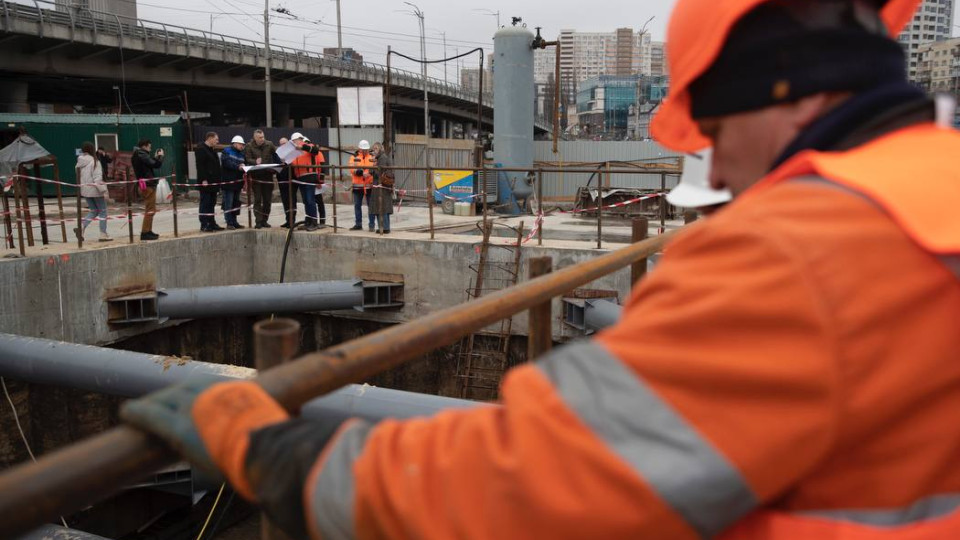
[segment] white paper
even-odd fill
[[[282,145],[277,149],[276,153],[284,163],[290,164],[298,157],[304,153],[298,149],[296,147],[290,140],[288,142]]]
[[[241,167],[243,171],[248,173],[252,171],[262,170],[269,169],[279,172],[283,169],[281,164],[263,164],[261,165],[245,165]]]

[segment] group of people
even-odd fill
[[[202,232],[243,229],[239,222],[240,196],[247,176],[250,182],[256,229],[269,228],[275,175],[286,218],[281,228],[297,224],[298,194],[304,205],[303,230],[314,231],[325,225],[326,210],[320,194],[329,171],[321,147],[299,132],[279,140],[280,148],[290,142],[301,153],[288,164],[277,153],[278,147],[258,128],[249,142],[239,135],[233,137],[228,145],[221,148],[218,133],[209,131],[196,152],[197,187],[200,195],[199,220]],[[348,163],[355,211],[355,225],[349,230],[362,230],[362,208],[365,200],[368,207],[369,230],[390,234],[390,216],[393,210],[393,163],[380,142],[371,145],[367,140],[360,140],[357,154],[351,156]],[[81,194],[86,200],[89,212],[74,232],[79,238],[93,220],[99,221],[101,242],[113,240],[107,232],[107,204],[109,200],[106,182],[106,168],[112,160],[108,153],[88,142],[83,144],[77,164],[77,175],[81,184]],[[164,149],[152,150],[152,141],[145,139],[139,141],[132,155],[131,164],[145,205],[140,237],[142,241],[156,240],[160,236],[152,230],[156,208],[157,171],[163,166]],[[215,219],[217,194],[220,194],[225,227],[220,226]]]
[[[326,213],[322,198],[322,188],[329,171],[321,147],[299,132],[278,141],[279,147],[291,144],[301,153],[287,164],[278,154],[278,146],[266,138],[263,130],[256,130],[251,141],[246,143],[241,135],[235,136],[218,156],[219,136],[214,132],[208,132],[196,155],[198,186],[201,198],[199,211],[201,230],[208,233],[223,230],[215,221],[216,194],[222,191],[222,207],[227,230],[242,229],[237,219],[240,208],[240,193],[243,187],[245,170],[251,184],[256,229],[269,228],[275,176],[284,210],[285,219],[281,227],[296,225],[298,196],[304,203],[303,229],[312,232],[325,225]],[[369,231],[390,233],[389,217],[392,212],[393,175],[391,158],[383,151],[383,145],[362,140],[358,145],[359,151],[349,159],[355,214],[355,226],[350,230],[362,230],[362,201],[367,200],[369,219]]]

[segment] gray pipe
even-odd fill
[[[146,354],[0,333],[0,376],[32,383],[71,387],[83,390],[127,397],[138,397],[195,376],[212,376],[227,379],[241,379],[254,377],[256,369],[188,360],[167,356]],[[390,418],[400,419],[432,415],[441,410],[479,406],[479,402],[359,385],[349,385],[325,396],[313,400],[304,405],[301,415],[311,418],[340,418],[355,416],[374,421]]]
[[[363,287],[360,280],[247,285],[158,290],[157,309],[159,318],[182,319],[253,315],[275,312],[310,312],[359,308],[363,302]]]
[[[585,301],[584,316],[584,326],[589,331],[597,331],[612,326],[618,322],[621,316],[624,307],[606,299],[593,299]]]

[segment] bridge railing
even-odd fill
[[[168,53],[172,46],[201,47],[207,49],[206,57],[211,59],[210,50],[218,51],[212,58],[225,58],[224,54],[233,54],[243,57],[266,58],[266,52],[262,42],[160,22],[134,18],[72,6],[65,10],[55,9],[56,4],[48,0],[29,0],[34,6],[5,0],[0,0],[4,31],[11,31],[11,21],[15,19],[38,23],[40,37],[44,37],[44,24],[55,24],[67,26],[71,29],[71,41],[77,29],[92,30],[95,43],[99,35],[108,35],[120,38],[121,47],[129,40],[162,40]],[[358,63],[313,52],[271,43],[271,67],[277,63],[311,66],[318,68],[334,68],[356,72],[370,77],[379,82],[386,78],[386,66],[369,62]],[[427,88],[431,92],[469,101],[476,101],[476,93],[465,90],[459,85],[428,77]],[[418,73],[393,67],[391,83],[418,90],[423,87],[423,77]],[[485,105],[492,106],[492,95],[485,93],[483,100]]]

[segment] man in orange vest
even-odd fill
[[[325,221],[325,211],[323,199],[317,196],[316,191],[324,182],[323,166],[325,159],[319,147],[299,132],[292,134],[290,141],[303,153],[295,158],[291,163],[291,175],[297,185],[289,192],[290,198],[288,221],[296,222],[296,192],[299,191],[303,201],[305,214],[304,227],[305,231],[314,231],[318,229],[318,223],[322,225]]]
[[[373,181],[372,171],[375,166],[375,161],[370,152],[371,146],[367,140],[361,140],[358,145],[358,152],[349,159],[348,165],[352,178],[352,190],[354,203],[355,225],[349,230],[362,230],[362,208],[365,197],[369,207]],[[368,212],[369,221],[368,228],[370,232],[375,231],[374,214]]]
[[[236,488],[295,536],[318,538],[577,538],[934,540],[960,537],[960,360],[960,170],[952,162],[960,151],[960,134],[935,124],[933,103],[906,83],[902,51],[892,39],[912,17],[918,0],[678,0],[668,32],[672,93],[652,126],[659,141],[676,150],[695,151],[713,145],[711,186],[730,189],[738,197],[707,220],[691,226],[670,245],[655,271],[638,287],[618,324],[589,341],[558,348],[535,363],[515,368],[502,383],[502,406],[447,412],[428,419],[372,424],[352,419],[338,426],[293,420],[254,382],[184,385],[127,406],[124,418],[163,437],[198,465],[221,470]]]

